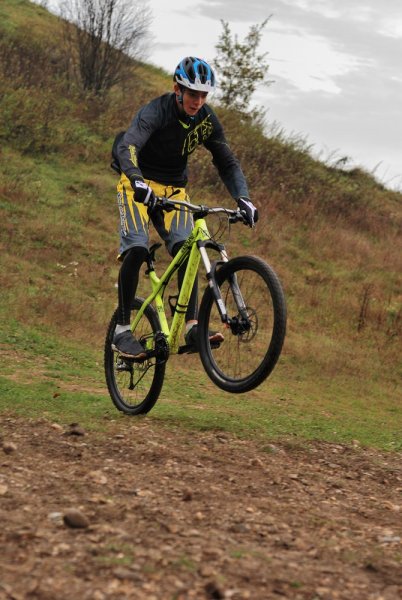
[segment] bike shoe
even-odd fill
[[[190,329],[185,335],[185,340],[187,345],[195,348],[198,350],[198,325],[193,325]],[[224,341],[224,336],[219,332],[209,331],[209,340],[210,344],[219,344]]]
[[[117,352],[122,356],[127,358],[138,359],[136,360],[142,359],[146,357],[146,353],[143,347],[134,337],[130,330],[126,330],[121,333],[114,336],[112,344],[112,349]]]

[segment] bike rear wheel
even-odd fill
[[[216,273],[215,277],[231,323],[222,330],[223,324],[211,288],[206,289],[200,306],[199,335],[200,357],[205,370],[212,381],[223,390],[233,393],[242,393],[254,389],[266,379],[273,369],[280,355],[286,332],[286,305],[284,295],[278,278],[272,268],[259,258],[251,256],[233,258],[223,265]],[[222,332],[225,338],[218,348],[212,348],[209,342],[209,330]]]
[[[135,415],[147,413],[153,408],[159,396],[163,384],[166,365],[164,361],[158,360],[155,357],[138,362],[122,357],[111,349],[113,337],[117,321],[117,310],[113,315],[109,325],[106,337],[104,353],[104,363],[107,386],[112,400],[117,409],[129,415]],[[160,324],[156,311],[148,305],[133,334],[147,350],[154,349],[154,340],[156,332],[160,331]],[[135,298],[132,308],[132,315],[133,319],[144,301],[139,298]]]

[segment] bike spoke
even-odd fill
[[[279,356],[286,330],[286,308],[282,291],[276,275],[268,265],[259,259],[252,257],[239,257],[230,261],[218,272],[216,277],[228,317],[228,322],[223,329],[220,314],[211,291],[207,290],[204,296],[200,312],[200,319],[202,334],[200,356],[207,373],[217,385],[230,392],[242,392],[252,389],[261,383],[270,374]],[[208,330],[223,331],[224,339],[219,348],[213,349],[208,341]]]
[[[148,358],[143,361],[137,361],[125,358],[112,351],[111,346],[116,320],[115,315],[111,322],[105,346],[105,372],[111,398],[118,409],[128,414],[139,414],[148,412],[154,405],[159,395],[163,382],[166,365],[154,358]],[[160,325],[155,311],[148,307],[141,318],[134,332],[135,337],[150,351],[154,349],[155,338],[160,329]],[[140,309],[141,301],[137,298],[134,303],[132,314],[134,319],[136,309]]]

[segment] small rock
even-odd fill
[[[206,595],[206,597],[210,600],[223,600],[225,596],[224,592],[220,589],[216,583],[212,581],[211,581],[206,584],[204,588]]]
[[[94,483],[101,485],[103,485],[107,484],[108,480],[107,478],[102,471],[96,470],[94,471],[89,471],[88,475]],[[140,495],[138,491],[136,495]]]
[[[89,521],[87,517],[80,511],[75,509],[68,510],[63,516],[63,520],[66,525],[71,528],[85,528],[89,527]]]
[[[116,578],[120,580],[132,580],[136,581],[139,580],[139,575],[133,571],[127,568],[123,567],[118,567],[114,569],[113,573]]]
[[[380,536],[378,539],[379,542],[383,544],[399,543],[401,542],[401,538],[400,536],[392,535],[383,535],[385,536]]]
[[[250,531],[250,527],[247,524],[243,523],[234,523],[228,530],[234,533],[246,533]]]
[[[274,454],[279,452],[279,448],[273,444],[269,444],[265,447],[265,451],[269,453],[273,453]]]
[[[316,593],[319,599],[320,598],[327,598],[331,591],[329,588],[325,587],[317,587],[316,589]]]
[[[85,431],[80,427],[78,423],[72,423],[67,431],[65,431],[64,435],[84,436],[85,435]]]
[[[384,599],[385,600],[396,600],[401,598],[400,594],[401,588],[397,585],[388,585],[388,586],[384,588],[382,592]]]
[[[9,442],[5,441],[4,443],[3,441],[2,447],[3,451],[7,454],[10,454],[16,451],[17,450],[17,446],[13,442]]]
[[[259,458],[257,457],[250,459],[250,465],[254,466],[258,466],[262,467],[264,466],[264,462]]]
[[[204,565],[200,567],[199,572],[200,575],[205,578],[209,578],[215,576],[215,571],[211,566],[207,565]]]
[[[186,502],[188,502],[192,500],[193,499],[193,495],[191,490],[188,489],[183,492],[182,500]]]
[[[59,543],[53,547],[52,554],[52,556],[68,555],[71,550],[71,546],[69,544],[63,543]]]
[[[0,484],[0,496],[4,496],[7,492],[8,490],[8,486],[4,484]]]
[[[63,514],[60,512],[52,512],[48,514],[48,519],[53,522],[57,524],[62,524],[63,522]]]
[[[221,559],[224,554],[224,553],[220,548],[216,547],[206,547],[203,552],[203,554],[208,561],[216,562]]]
[[[58,431],[62,431],[63,429],[63,428],[60,424],[56,423],[52,423],[50,427],[55,430]]]

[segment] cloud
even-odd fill
[[[400,0],[388,0],[386,12],[382,4],[379,8],[377,0],[368,0],[351,3],[347,0],[271,0],[268,6],[265,0],[250,0],[246,3],[242,0],[203,0],[195,6],[200,15],[214,19],[223,19],[233,23],[241,23],[242,26],[260,22],[272,13],[272,17],[266,28],[266,44],[269,48],[269,36],[274,33],[282,35],[309,37],[317,41],[325,42],[332,50],[345,55],[353,56],[363,62],[380,61],[384,59],[391,64],[392,68],[399,71],[401,49],[400,44],[402,33],[402,5]]]
[[[362,165],[370,171],[379,165],[376,174],[380,179],[397,187],[402,185],[402,165],[400,159],[400,141],[402,137],[402,125],[398,98],[401,98],[402,82],[384,80],[384,76],[377,74],[375,86],[373,83],[374,74],[371,68],[356,73],[339,76],[338,84],[344,91],[339,95],[324,92],[308,91],[303,92],[288,80],[279,77],[275,85],[270,87],[267,94],[256,96],[256,102],[268,108],[268,122],[286,123],[285,132],[288,136],[295,135],[306,139],[306,143],[312,145],[312,153],[322,160],[331,158],[332,162],[343,156],[349,157],[349,166]]]
[[[356,1],[352,3],[348,0],[272,0],[268,3],[264,0],[250,0],[246,3],[242,0],[202,0],[195,5],[196,11],[208,17],[228,20],[232,22],[238,21],[247,22],[257,22],[272,14],[278,19],[285,19],[288,24],[307,27],[310,23],[314,30],[318,24],[326,21],[360,23],[376,27],[380,23],[388,24],[402,21],[402,8],[400,0],[388,0],[386,9],[375,0]]]
[[[251,23],[262,22],[268,15],[268,7],[273,16],[265,28],[261,47],[269,52],[267,59],[270,66],[270,74],[273,79],[286,78],[304,92],[311,90],[328,92],[338,96],[344,93],[347,86],[353,86],[353,77],[361,83],[364,96],[370,93],[370,88],[378,86],[380,81],[385,84],[385,88],[395,88],[400,77],[401,38],[396,37],[399,25],[402,32],[402,5],[399,0],[391,0],[387,4],[387,11],[374,0],[357,1],[351,4],[349,0],[271,0],[267,8],[266,0],[220,0],[203,0],[196,5],[197,13],[211,19],[228,19],[247,32]],[[387,92],[387,97],[382,99],[386,102],[393,102],[392,96]],[[398,90],[400,98],[402,90]]]

